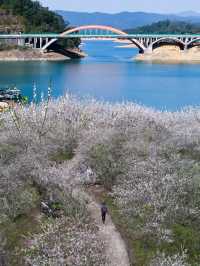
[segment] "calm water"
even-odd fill
[[[200,105],[200,65],[190,65],[184,64],[180,65],[158,64],[147,64],[134,62],[131,58],[137,53],[137,49],[128,49],[116,48],[116,44],[106,41],[99,41],[97,42],[89,42],[83,45],[83,49],[90,55],[87,58],[75,61],[55,62],[16,62],[0,63],[0,87],[5,86],[15,85],[22,90],[23,94],[28,95],[31,99],[33,81],[36,81],[38,90],[46,92],[49,80],[52,79],[53,85],[53,95],[56,97],[62,95],[67,91],[80,96],[91,96],[95,98],[112,102],[132,101],[159,109],[177,110],[188,105]]]

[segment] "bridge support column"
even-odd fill
[[[17,45],[20,46],[24,46],[25,44],[25,39],[21,38],[23,39],[19,38],[17,40]]]
[[[34,38],[34,42],[33,47],[35,50],[37,47],[37,38]]]
[[[24,46],[25,46],[25,39],[21,39],[21,45]]]
[[[144,53],[147,54],[152,54],[153,50],[153,46],[151,44],[145,49]]]
[[[40,38],[40,47],[39,47],[41,50],[42,46],[42,38]]]
[[[17,41],[17,45],[20,46],[21,46],[21,39],[18,38]]]
[[[185,53],[188,49],[188,45],[187,42],[184,46],[184,51]]]
[[[189,39],[187,38],[185,38],[184,45],[185,43],[184,48],[185,53],[188,49],[188,45]]]

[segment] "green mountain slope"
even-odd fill
[[[62,17],[54,12],[51,11],[47,8],[42,6],[38,1],[26,0],[0,0],[0,33],[12,33],[21,32],[28,33],[33,32],[31,33],[48,32],[63,32],[67,27],[68,23],[63,21],[65,20]],[[80,39],[68,39],[64,41],[58,41],[61,45],[67,48],[69,47],[71,48],[78,47],[80,43]]]
[[[144,26],[132,29],[125,30],[127,31],[125,32],[132,33],[159,33],[179,33],[183,34],[188,33],[195,34],[200,33],[200,24],[194,24],[185,22],[175,21],[165,20],[163,21],[159,21],[159,22]]]
[[[38,1],[24,0],[0,0],[0,8],[10,16],[12,15],[16,18],[21,21],[24,27],[24,31],[27,32],[62,32],[66,26],[64,21],[62,17],[51,11],[47,8],[41,6],[41,5]],[[1,21],[2,21],[1,17],[3,17],[1,15],[0,20]]]
[[[24,21],[22,17],[18,16],[15,16],[10,12],[6,10],[2,9],[0,9],[0,33],[8,32],[6,33],[13,32],[21,32],[25,31]]]

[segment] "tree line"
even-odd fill
[[[200,33],[200,24],[194,24],[186,22],[181,21],[177,21],[165,20],[164,21],[160,21],[152,24],[150,25],[146,25],[144,26],[126,30],[126,32],[131,33],[146,34],[150,33],[163,34],[163,33],[168,34],[187,34],[187,33],[191,34],[195,34]]]
[[[2,8],[6,10],[14,15],[22,17],[24,22],[26,32],[62,32],[65,28],[66,26],[64,21],[62,17],[51,11],[47,8],[41,6],[41,5],[38,1],[24,0],[0,0],[0,8]]]
[[[47,7],[43,7],[38,1],[26,0],[0,0],[0,9],[4,10],[4,15],[6,12],[8,17],[9,21],[12,14],[14,19],[15,16],[22,25],[23,23],[23,32],[27,33],[54,32],[62,32],[69,27],[69,23],[66,23],[62,17],[54,12],[49,10]],[[66,47],[78,47],[80,43],[80,39],[67,39],[59,42]],[[13,26],[10,27],[11,32],[13,32]],[[7,22],[5,26],[7,26]]]

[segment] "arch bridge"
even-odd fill
[[[119,29],[114,28],[109,26],[99,25],[86,25],[82,26],[69,29],[59,34],[50,33],[28,34],[0,34],[0,39],[16,39],[19,45],[30,45],[34,48],[39,49],[43,52],[50,50],[53,45],[59,40],[62,39],[72,38],[91,39],[97,40],[100,39],[112,39],[129,40],[133,44],[138,47],[140,53],[152,53],[153,50],[163,45],[174,45],[180,47],[181,50],[187,50],[195,46],[200,46],[200,34],[129,34]]]
[[[172,45],[179,46],[181,50],[186,50],[196,45],[200,45],[200,35],[181,34],[175,35],[177,34],[128,34],[124,31],[114,28],[110,26],[98,25],[84,25],[67,30],[59,35],[63,38],[69,37],[71,38],[92,39],[119,39],[128,40],[139,48],[140,53],[151,53],[155,49],[163,45],[168,45],[168,44]],[[49,42],[42,48],[43,51],[47,49],[51,44],[58,40],[56,37]]]

